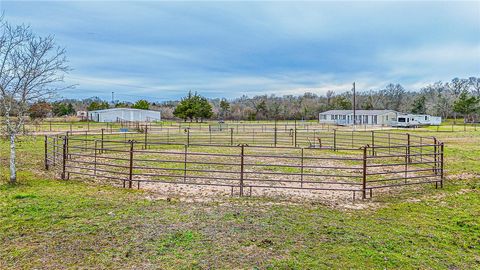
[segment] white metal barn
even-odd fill
[[[391,125],[391,123],[396,121],[398,112],[391,110],[356,110],[355,115],[356,121],[354,122],[358,125]],[[319,114],[319,123],[331,124],[342,125],[353,125],[354,121],[353,110],[329,110]]]
[[[137,121],[144,122],[157,121],[161,120],[161,111],[146,110],[127,108],[111,108],[113,109],[108,109],[92,111],[88,112],[89,121],[90,120],[98,122],[114,122],[123,120],[124,121]]]

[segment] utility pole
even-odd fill
[[[355,86],[355,82],[353,82],[353,106],[352,104],[353,112],[353,130],[355,130],[356,120],[356,97]]]
[[[114,104],[114,93],[112,90],[112,98],[111,103]]]

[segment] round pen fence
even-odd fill
[[[371,197],[375,189],[389,188],[408,185],[433,183],[442,188],[444,175],[443,143],[434,138],[385,131],[353,131],[297,129],[289,130],[268,129],[237,133],[233,128],[213,132],[187,129],[174,131],[169,129],[157,130],[140,129],[135,132],[116,132],[105,130],[89,132],[69,132],[63,135],[45,136],[45,168],[59,170],[62,179],[87,178],[110,182],[128,188],[150,187],[155,184],[171,185],[208,186],[226,190],[232,194],[247,195],[264,190],[298,190],[311,193],[317,190],[351,192],[353,196]]]

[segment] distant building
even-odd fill
[[[391,125],[391,123],[396,121],[398,112],[391,110],[356,110],[355,115],[356,120],[354,122],[358,125]],[[353,110],[329,110],[319,114],[319,122],[321,123],[341,125],[353,125],[354,121]]]
[[[100,122],[106,122],[129,121],[137,121],[144,122],[157,121],[161,120],[161,111],[146,110],[127,108],[111,108],[113,109],[108,109],[92,111],[88,111],[88,118],[93,121]]]
[[[87,119],[88,115],[87,111],[77,111],[76,114],[76,116],[83,120]]]
[[[440,125],[442,120],[441,117],[438,117],[429,115],[405,114],[397,112],[393,110],[356,110],[356,119],[355,123],[358,125],[376,125],[400,127],[410,127],[426,125]],[[319,114],[319,123],[341,125],[353,125],[353,110],[328,110],[330,111],[323,112]]]

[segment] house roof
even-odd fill
[[[356,115],[381,115],[392,112],[397,113],[396,111],[392,110],[356,110]],[[353,114],[353,110],[330,110],[328,111],[322,112],[319,114],[338,115],[344,115]]]

